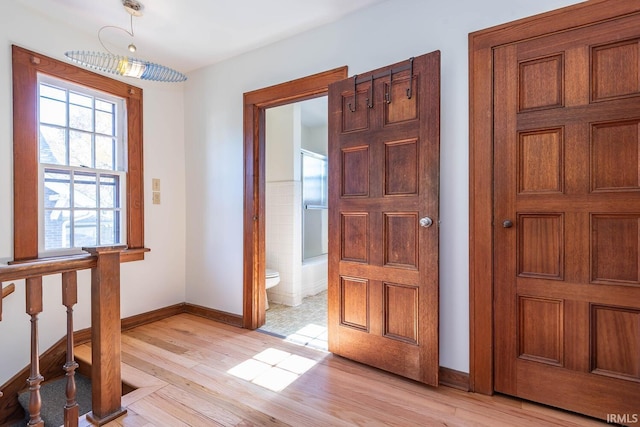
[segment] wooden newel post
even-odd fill
[[[91,292],[91,322],[92,344],[92,411],[87,415],[87,419],[95,425],[102,425],[126,413],[126,409],[121,406],[122,387],[121,382],[121,327],[120,304],[120,253],[126,246],[84,248],[82,249],[97,257],[97,266],[92,269]]]

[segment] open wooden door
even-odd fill
[[[438,275],[440,61],[440,51],[412,59],[329,85],[329,350],[333,353],[419,381],[437,386],[439,362],[438,329],[439,286]]]
[[[495,390],[623,424],[640,426],[640,133],[640,12],[494,48],[494,162]]]

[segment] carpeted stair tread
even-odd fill
[[[62,426],[64,423],[64,407],[66,403],[66,376],[62,378],[42,384],[40,390],[42,401],[41,416],[46,426]],[[79,405],[79,414],[82,415],[91,411],[91,383],[90,379],[76,372],[75,376],[77,393],[76,394],[76,399]],[[28,390],[19,395],[18,400],[28,415],[29,395]],[[29,419],[27,414],[26,420],[22,423],[15,424],[11,427],[23,426],[26,425]]]

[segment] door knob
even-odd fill
[[[426,216],[419,220],[419,223],[421,227],[426,228],[430,227],[433,223],[433,221],[430,217]]]
[[[513,226],[513,222],[510,220],[504,220],[502,224],[504,228],[511,228]]]

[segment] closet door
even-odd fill
[[[616,422],[638,425],[640,405],[640,113],[640,15],[636,14],[496,48],[494,52],[494,157],[495,390]]]

